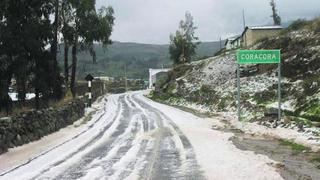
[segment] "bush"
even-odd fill
[[[311,96],[318,92],[320,88],[320,75],[312,75],[308,76],[303,82],[303,86],[305,96],[306,95]]]
[[[316,33],[320,33],[320,18],[316,18],[312,24],[312,30]]]
[[[304,19],[299,19],[293,22],[290,26],[283,30],[281,34],[285,34],[290,32],[300,30],[304,28],[310,29],[316,33],[320,33],[320,18],[315,18],[314,20],[308,21]]]
[[[299,19],[295,21],[287,28],[285,30],[290,31],[294,31],[304,28],[307,24],[308,26],[308,21],[304,19]]]

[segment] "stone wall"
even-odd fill
[[[77,99],[61,107],[55,109],[51,108],[39,110],[33,110],[26,112],[21,113],[14,117],[10,117],[0,118],[0,154],[6,152],[10,148],[34,141],[39,139],[44,136],[57,131],[62,128],[72,124],[84,115],[85,109],[83,100]]]

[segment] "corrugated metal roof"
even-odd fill
[[[243,36],[248,29],[255,30],[272,30],[283,29],[283,27],[281,26],[249,26],[251,27],[247,26],[243,32],[241,36]]]
[[[283,27],[281,26],[252,26],[247,28],[250,28],[248,29],[257,30],[272,29],[283,29]]]

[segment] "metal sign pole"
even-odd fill
[[[275,127],[281,119],[281,50],[238,50],[237,53],[237,83],[238,93],[237,100],[238,118],[239,122],[241,120],[241,116],[240,95],[240,64],[266,64],[277,63],[278,65],[278,117],[275,123]]]
[[[92,101],[92,94],[91,90],[92,82],[90,81],[88,81],[88,85],[89,97],[88,96],[89,101],[89,105],[87,106],[91,107]]]
[[[278,62],[278,122],[280,122],[281,118],[281,60],[279,64]],[[276,125],[277,127],[278,123],[276,123]]]
[[[238,121],[242,120],[241,119],[241,114],[240,99],[240,65],[238,62],[237,67],[237,103],[238,117]]]

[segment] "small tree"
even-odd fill
[[[275,25],[281,25],[281,17],[278,15],[275,2],[273,1],[275,0],[271,0],[270,4],[272,8],[272,13],[271,17],[273,18],[274,24]]]
[[[195,36],[195,30],[198,28],[194,26],[193,18],[192,15],[188,12],[186,12],[185,17],[185,21],[181,21],[180,24],[179,28],[176,32],[175,35],[171,34],[170,37],[170,42],[169,51],[171,60],[173,60],[174,64],[182,64],[187,62],[191,62],[192,58],[195,54],[196,53],[196,49],[200,42],[198,42],[198,37]]]

